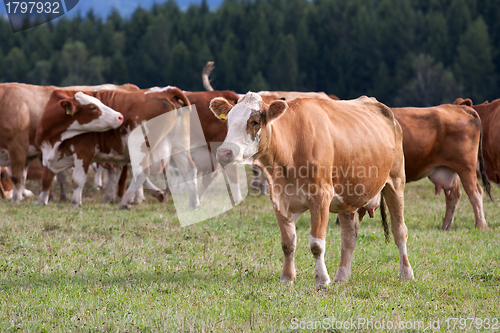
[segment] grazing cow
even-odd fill
[[[12,197],[12,202],[17,202],[22,201],[28,165],[36,158],[40,158],[41,152],[35,145],[36,130],[44,109],[52,92],[58,88],[54,86],[39,86],[17,83],[0,84],[0,116],[2,120],[0,123],[0,166],[10,166],[14,189]],[[79,86],[69,87],[65,89],[84,91],[88,91],[104,89],[138,89],[136,85],[127,84],[120,86],[107,84],[99,86]]]
[[[57,103],[50,108],[49,104],[42,117],[37,135],[37,143],[44,147],[44,165],[52,170],[44,172],[42,193],[39,198],[40,203],[47,203],[47,195],[52,181],[51,172],[58,172],[74,165],[73,177],[78,186],[74,193],[71,204],[75,206],[81,206],[81,193],[86,179],[88,168],[92,162],[107,163],[113,163],[114,167],[109,171],[110,183],[116,184],[121,173],[121,167],[131,162],[128,149],[128,134],[142,123],[169,112],[169,117],[171,121],[162,128],[168,135],[165,144],[161,145],[169,155],[173,155],[175,160],[187,179],[195,179],[196,169],[189,155],[189,113],[174,111],[178,108],[191,105],[188,100],[179,88],[171,87],[134,91],[101,91],[88,93],[95,97],[105,104],[123,114],[124,118],[123,126],[116,129],[103,132],[92,132],[79,135],[65,140],[60,139],[67,136],[67,123],[50,121],[53,114],[60,113]],[[128,208],[136,193],[145,180],[141,175],[141,179],[133,180],[121,201],[120,208]],[[195,208],[199,206],[196,190],[196,181],[190,189],[190,207]],[[116,187],[108,187],[105,196],[109,201],[113,201]],[[67,91],[60,91],[64,95],[71,96],[75,92]],[[52,130],[57,126],[58,131]],[[150,145],[153,138],[149,138]]]
[[[391,108],[403,131],[403,147],[405,159],[406,182],[412,182],[427,177],[435,184],[435,195],[440,194],[443,188],[446,199],[446,211],[441,230],[450,230],[452,225],[456,208],[461,195],[460,186],[461,181],[472,205],[475,216],[475,228],[486,229],[487,225],[484,215],[482,197],[483,192],[476,175],[476,167],[478,160],[483,176],[483,181],[490,197],[489,183],[484,171],[481,143],[481,122],[477,113],[468,106],[460,106],[447,104],[425,108],[406,107],[402,108]]]
[[[217,150],[217,159],[225,165],[233,162],[257,165],[262,169],[270,185],[270,195],[281,232],[285,260],[281,280],[286,282],[295,280],[294,255],[296,243],[295,220],[308,209],[311,214],[311,231],[309,239],[309,246],[316,260],[316,288],[324,288],[330,281],[324,260],[326,231],[330,212],[339,213],[341,228],[341,259],[334,281],[348,280],[351,272],[351,262],[359,228],[356,211],[381,198],[386,200],[391,216],[392,233],[400,255],[400,277],[404,280],[413,279],[413,272],[408,259],[406,247],[407,231],[404,221],[404,186],[405,182],[402,140],[402,131],[391,110],[375,99],[364,96],[354,100],[346,101],[300,98],[287,102],[278,100],[267,105],[258,94],[248,93],[234,107],[222,97],[212,100],[210,108],[218,118],[227,119],[228,133],[224,142]],[[383,227],[388,234],[387,221]]]
[[[462,99],[460,98],[455,101],[455,104],[466,105],[473,108],[478,113],[481,120],[483,131],[483,138],[482,143],[486,174],[489,179],[500,185],[500,99],[495,100],[490,103],[486,102],[478,105],[473,105],[471,99]]]

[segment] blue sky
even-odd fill
[[[135,9],[140,5],[145,8],[150,8],[155,3],[159,3],[164,2],[161,0],[80,0],[78,4],[69,14],[70,16],[75,14],[78,11],[84,14],[90,9],[94,9],[95,14],[105,18],[109,13],[113,7],[117,8],[123,16],[128,17],[132,14]],[[177,2],[181,8],[186,8],[193,3],[197,4],[201,3],[201,0],[177,0]],[[209,6],[213,8],[219,6],[224,0],[207,0]],[[5,3],[0,3],[0,15],[5,16],[6,14]],[[0,2],[4,1],[0,0]]]

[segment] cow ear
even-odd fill
[[[264,113],[265,115],[265,123],[268,124],[273,121],[281,117],[285,112],[288,108],[288,103],[282,100],[277,100],[272,102]]]
[[[212,99],[210,103],[210,109],[214,114],[217,118],[225,122],[227,121],[227,116],[233,106],[224,98],[220,97],[219,97]]]
[[[65,112],[67,115],[71,115],[72,116],[76,113],[76,109],[77,109],[75,100],[71,99],[64,99],[59,102],[59,104]]]
[[[456,105],[465,105],[471,107],[472,107],[473,103],[472,103],[471,99],[467,99],[457,98],[454,103]]]

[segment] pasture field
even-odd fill
[[[52,203],[44,207],[34,205],[35,198],[16,205],[0,200],[0,332],[273,332],[306,331],[336,331],[389,331],[374,325],[383,321],[406,326],[402,331],[500,331],[500,324],[494,318],[500,319],[500,190],[494,186],[495,204],[485,199],[485,213],[490,229],[486,232],[475,230],[472,209],[464,192],[458,207],[452,232],[440,232],[445,203],[444,195],[435,198],[433,185],[427,180],[407,185],[405,218],[409,230],[408,253],[415,275],[415,281],[404,283],[398,279],[398,252],[394,243],[385,244],[379,214],[373,219],[365,218],[361,225],[349,283],[330,285],[328,289],[316,292],[314,278],[315,261],[308,247],[309,214],[303,215],[297,222],[298,241],[296,255],[297,280],[292,286],[280,283],[283,256],[280,243],[280,233],[268,198],[250,196],[236,208],[218,217],[184,228],[179,227],[172,200],[160,205],[149,195],[145,204],[135,206],[129,211],[117,211],[117,205],[100,204],[104,194],[86,186],[82,209],[72,208],[66,203]],[[340,233],[331,214],[325,258],[331,279],[335,274],[340,257]],[[365,318],[366,326],[335,328],[339,321],[351,320],[358,325]],[[27,187],[39,194],[38,183],[28,183]],[[470,318],[463,327],[463,318]]]

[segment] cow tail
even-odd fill
[[[491,201],[493,202],[493,200],[491,192],[491,184],[486,174],[486,173],[484,165],[484,161],[482,149],[482,140],[483,134],[482,127],[481,125],[480,132],[480,137],[478,153],[478,159],[480,172],[483,184],[488,195]]]
[[[385,196],[381,195],[380,204],[380,209],[382,221],[382,225],[384,230],[385,242],[387,244],[390,242],[389,227],[388,228],[387,217],[385,208],[385,204],[384,197]]]
[[[208,62],[202,72],[202,79],[204,88],[208,91],[214,91],[213,87],[211,85],[209,77],[214,68],[214,62],[212,61],[213,62]]]

